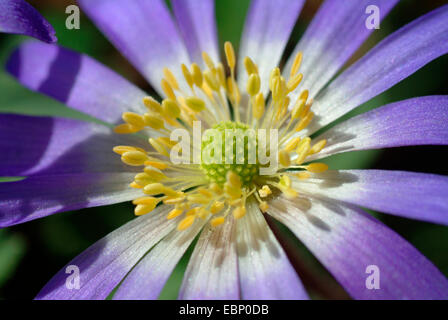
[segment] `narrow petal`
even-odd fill
[[[279,64],[282,55],[299,14],[304,4],[304,0],[289,1],[291,0],[280,0],[276,1],[266,0],[252,0],[246,20],[245,26],[242,38],[238,64],[240,72],[238,79],[240,86],[245,87],[247,79],[247,74],[244,68],[244,59],[247,55],[258,65],[260,76],[262,80],[262,87],[261,91],[267,92],[268,88],[268,81],[271,70]]]
[[[316,97],[313,109],[317,116],[318,121],[315,121],[310,129],[310,133],[322,127],[393,86],[436,58],[448,52],[448,26],[446,22],[448,18],[448,4],[435,10],[423,16],[407,25],[386,38],[360,60],[345,71]]]
[[[322,5],[304,34],[287,63],[285,69],[285,75],[288,76],[292,67],[295,56],[298,52],[303,52],[303,62],[300,71],[305,75],[301,86],[309,90],[310,97],[314,98],[356,51],[367,38],[375,29],[368,29],[366,26],[366,21],[369,16],[366,12],[366,8],[372,5],[378,7],[381,20],[385,17],[399,0],[366,0],[350,1],[326,0]]]
[[[223,226],[215,228],[208,225],[201,235],[195,248],[187,268],[179,295],[179,299],[194,300],[235,300],[240,298],[240,291],[238,279],[238,272],[237,257],[235,243],[235,221],[230,217]]]
[[[65,104],[70,107],[106,122],[113,123],[120,121],[121,115],[124,111],[145,111],[142,100],[145,93],[108,68],[89,57],[58,46],[31,41],[20,46],[12,55],[7,63],[7,71],[12,75],[17,78],[20,83],[30,89],[47,95]]]
[[[190,56],[191,60],[201,65],[203,64],[202,56],[202,52],[207,52],[214,61],[216,63],[220,61],[219,55],[215,13],[215,5],[214,0],[172,0],[173,11],[179,26],[179,30],[184,40]]]
[[[114,1],[104,0],[80,0],[79,3],[84,11],[93,21],[96,25],[125,57],[133,64],[158,92],[162,93],[160,82],[163,77],[163,68],[166,67],[171,69],[175,75],[181,76],[180,63],[189,64],[188,53],[166,6],[163,0],[136,0],[132,1],[118,0]]]
[[[105,299],[147,251],[169,233],[175,226],[173,221],[168,221],[165,216],[170,207],[160,206],[148,215],[134,219],[97,242],[74,259],[55,275],[39,293],[36,298],[46,300],[54,299],[58,300],[79,299],[85,300],[90,299]],[[80,289],[70,288],[72,273],[66,269],[70,266],[79,268]]]
[[[272,204],[270,214],[290,228],[293,233],[297,236],[342,285],[354,299],[448,299],[448,281],[435,266],[399,235],[360,209],[349,207],[338,203],[302,198],[298,198],[292,201],[284,199],[277,199]],[[378,289],[368,289],[372,283],[372,272],[371,268],[379,272]]]
[[[27,35],[48,43],[53,43],[57,41],[55,34],[55,31],[45,18],[41,16],[39,12],[24,0],[2,0],[0,3],[0,32]]]
[[[439,175],[398,171],[376,170],[342,170],[340,171],[330,171],[319,174],[315,174],[313,178],[305,181],[295,182],[294,186],[302,192],[342,201],[382,212],[404,217],[448,225],[448,177]]]
[[[245,217],[239,220],[237,226],[237,236],[238,264],[240,275],[241,294],[243,299],[250,300],[269,299],[308,299],[308,296],[297,274],[290,263],[285,253],[267,224],[262,214],[255,203],[250,203],[248,206],[248,212]]]
[[[204,221],[196,221],[191,227],[184,231],[174,230],[151,250],[131,271],[124,280],[118,289],[113,298],[121,300],[138,300],[157,299],[165,284],[173,270],[192,242],[204,225]]]
[[[64,174],[31,176],[20,181],[0,183],[0,227],[4,227],[22,223],[56,213],[129,201],[142,195],[141,190],[134,189],[128,186],[133,180],[135,173],[80,173],[76,174]]]
[[[0,155],[0,176],[26,176],[39,174],[43,175],[103,172],[134,172],[133,168],[123,164],[120,160],[120,156],[112,152],[113,147],[119,145],[134,145],[142,147],[146,145],[145,140],[125,135],[114,134],[110,128],[100,125],[72,119],[45,117],[39,117],[9,114],[0,114],[0,147],[2,151]]]
[[[390,104],[352,118],[330,129],[315,140],[327,139],[327,144],[323,150],[310,159],[317,159],[339,153],[351,151],[418,145],[448,145],[448,96],[429,96],[416,98]]]

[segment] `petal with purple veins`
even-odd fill
[[[327,140],[327,144],[323,150],[308,159],[313,160],[344,152],[395,147],[419,145],[448,145],[448,96],[428,96],[405,100],[378,108],[352,118],[330,129],[316,138],[316,141]]]
[[[165,284],[175,267],[205,223],[200,219],[201,221],[197,221],[189,228],[183,231],[174,230],[151,250],[132,270],[127,276],[117,290],[113,298],[120,300],[138,300],[157,299]]]
[[[209,224],[202,233],[191,257],[187,268],[179,295],[179,299],[194,300],[205,300],[209,299],[218,300],[234,300],[240,298],[240,291],[238,279],[238,273],[237,256],[235,242],[235,221],[230,217],[224,224],[214,229]]]
[[[241,294],[242,298],[247,300],[272,299],[308,299],[308,296],[297,274],[288,259],[285,253],[273,234],[256,204],[257,203],[248,203],[248,213],[238,221],[237,228],[237,236],[238,264],[240,276]]]
[[[143,139],[128,135],[117,135],[109,128],[105,126],[73,119],[45,117],[39,117],[9,114],[0,114],[0,147],[2,151],[0,155],[0,176],[16,176],[93,173],[108,172],[135,172],[134,168],[124,165],[120,160],[120,156],[113,152],[113,147],[119,145],[128,145],[142,147],[147,146],[147,142]]]
[[[262,84],[261,91],[266,93],[268,89],[268,80],[272,69],[276,67],[279,63],[288,40],[304,3],[303,0],[292,1],[288,0],[279,0],[275,1],[267,0],[252,0],[245,24],[244,31],[242,36],[239,54],[238,67],[239,72],[238,79],[240,87],[246,88],[247,74],[244,67],[244,58],[248,55],[258,66]]]
[[[108,68],[87,56],[58,46],[30,41],[22,45],[12,54],[7,63],[7,71],[16,78],[23,85],[32,90],[49,96],[63,103],[72,108],[108,123],[118,123],[123,112],[127,111],[144,112],[145,108],[142,101],[146,94],[141,90]]]
[[[385,17],[399,0],[363,0],[351,1],[327,0],[322,4],[313,20],[306,30],[304,35],[300,40],[287,63],[285,69],[285,76],[289,76],[293,63],[296,54],[301,51],[303,55],[302,65],[300,71],[305,75],[300,87],[310,90],[310,97],[314,98],[356,51],[372,32],[375,29],[368,29],[365,25],[368,15],[366,12],[367,7],[373,5],[378,7],[381,20]]]
[[[174,221],[169,221],[165,218],[170,207],[160,206],[152,212],[142,217],[137,218],[122,226],[94,244],[70,262],[52,278],[38,294],[36,299],[47,300],[61,300],[78,299],[82,300],[93,299],[105,299],[148,250],[169,233],[175,226]],[[79,289],[73,289],[66,285],[67,278],[71,275],[65,271],[68,266],[76,266],[79,271]]]
[[[197,63],[203,67],[202,52],[206,52],[212,59],[216,63],[220,61],[219,55],[217,35],[215,11],[215,0],[172,0],[171,2],[176,19],[179,26],[179,30],[184,40],[192,61]]]
[[[52,43],[58,41],[55,35],[55,31],[45,18],[33,7],[24,0],[2,0],[0,3],[0,32],[18,34],[30,36],[45,42]]]
[[[334,201],[327,201],[304,198],[298,198],[294,200],[278,199],[273,201],[269,213],[275,218],[286,225],[333,275],[354,299],[448,299],[448,281],[433,264],[404,239],[386,226],[361,210],[344,205]],[[379,289],[370,289],[372,270],[370,266],[374,266],[375,270],[379,271]]]
[[[294,182],[294,187],[300,192],[346,202],[382,212],[396,215],[408,218],[421,220],[448,225],[448,177],[440,175],[400,171],[378,170],[342,170],[340,171],[329,171],[314,175],[311,179]]]
[[[163,68],[168,67],[180,80],[182,73],[180,67],[182,63],[189,64],[190,60],[186,48],[167,7],[163,0],[136,0],[132,1],[118,0],[113,1],[107,0],[80,0],[79,3],[84,12],[91,18],[96,25],[125,57],[130,61],[161,95],[163,95],[160,84],[163,74]]]
[[[431,61],[447,53],[448,49],[448,5],[445,5],[415,20],[392,34],[382,41],[362,58],[346,70],[339,76],[314,99],[313,110],[318,120],[313,122],[308,130],[308,135],[340,117],[365,102],[385,91],[415,72]]]

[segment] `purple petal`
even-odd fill
[[[303,72],[304,78],[301,87],[308,89],[310,93],[310,97],[315,97],[319,92],[331,79],[375,29],[368,29],[365,24],[369,14],[366,14],[366,8],[371,5],[379,7],[380,17],[382,20],[399,0],[363,0],[351,1],[327,0],[322,5],[304,34],[287,63],[284,74],[289,75],[295,56],[299,51],[303,52],[303,59],[300,72]]]
[[[262,80],[262,92],[268,91],[268,81],[271,70],[279,64],[283,52],[296,21],[304,3],[304,0],[298,0],[294,1],[288,0],[279,0],[275,1],[267,0],[253,0],[249,9],[242,38],[238,64],[240,72],[238,78],[239,85],[246,88],[247,75],[243,64],[245,56],[248,56],[258,65],[260,76]]]
[[[220,61],[219,55],[215,15],[215,5],[214,0],[173,0],[171,1],[173,8],[174,14],[178,23],[180,32],[184,40],[189,53],[191,60],[203,66],[202,52],[207,52],[214,61],[216,63]]]
[[[404,217],[448,225],[448,177],[439,175],[398,171],[376,170],[342,170],[340,171],[330,171],[319,174],[315,174],[313,178],[305,181],[295,182],[294,186],[302,192],[351,203],[379,211]]]
[[[290,228],[293,233],[297,236],[342,285],[354,299],[448,299],[448,281],[439,271],[436,267],[400,236],[384,225],[359,209],[345,206],[336,202],[327,202],[302,198],[298,198],[293,201],[278,199],[273,202],[269,213]],[[368,289],[368,284],[371,284],[371,272],[369,266],[377,267],[379,272],[379,289]]]
[[[314,122],[309,131],[311,133],[331,122],[358,106],[383,92],[410,75],[431,61],[448,52],[448,5],[446,5],[423,16],[397,31],[385,39],[361,59],[345,71],[316,97],[313,109],[319,120]]]
[[[351,151],[417,145],[448,145],[448,96],[429,96],[410,99],[390,104],[352,118],[330,129],[315,140],[327,139],[327,144],[323,150],[309,159],[317,159],[339,153]]]
[[[163,77],[163,68],[168,67],[181,80],[181,63],[189,64],[188,53],[165,4],[163,0],[136,0],[132,1],[118,0],[114,1],[106,0],[78,0],[79,3],[84,11],[125,57],[133,64],[158,92],[162,94],[160,83]]]
[[[25,35],[33,37],[45,42],[52,43],[57,41],[55,34],[56,33],[52,26],[41,16],[39,12],[24,0],[0,0],[0,32],[2,32]]]
[[[141,190],[130,188],[129,183],[133,181],[135,173],[112,173],[87,173],[44,175],[32,176],[20,181],[0,183],[0,227],[4,227],[22,223],[56,213],[123,202],[132,200],[142,195]]]
[[[239,220],[237,226],[237,236],[238,264],[240,275],[241,294],[243,299],[250,300],[269,299],[308,299],[308,296],[297,274],[290,263],[285,253],[267,224],[263,216],[255,203],[250,203],[248,206],[248,212],[245,217]]]
[[[12,55],[7,64],[7,71],[17,78],[19,82],[30,89],[47,95],[75,109],[106,122],[115,123],[120,120],[122,113],[126,111],[136,111],[144,112],[143,99],[145,93],[108,68],[89,57],[58,46],[35,42],[27,42],[19,47]]]
[[[165,284],[173,270],[192,242],[204,225],[204,221],[196,221],[191,227],[186,230],[181,232],[174,230],[151,250],[131,271],[124,280],[118,289],[113,298],[123,300],[136,300],[157,299]]]
[[[0,147],[2,151],[0,155],[0,176],[14,176],[70,174],[109,172],[135,172],[132,168],[122,163],[119,156],[112,152],[113,147],[119,145],[135,145],[141,147],[146,145],[146,141],[127,135],[114,134],[110,128],[100,125],[72,119],[28,116],[22,115],[0,114]]]
[[[240,298],[240,291],[238,279],[238,264],[235,243],[235,221],[230,217],[223,226],[215,228],[208,225],[201,235],[190,259],[179,294],[179,299],[194,300],[236,300]]]
[[[53,299],[57,300],[80,299],[105,299],[146,252],[170,232],[175,226],[173,221],[168,221],[165,217],[170,208],[166,206],[160,206],[152,212],[142,217],[136,218],[108,235],[94,244],[69,263],[53,277],[39,293],[35,299]],[[70,275],[65,269],[69,266],[75,266],[79,268],[80,274],[80,289],[69,289],[66,284]]]

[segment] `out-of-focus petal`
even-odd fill
[[[308,248],[342,285],[354,299],[448,299],[448,281],[435,266],[399,235],[360,209],[348,207],[337,202],[329,202],[304,198],[298,198],[292,201],[284,199],[278,199],[272,202],[269,213],[275,218],[285,224]],[[377,272],[379,289],[372,289],[373,276],[372,272]]]
[[[223,226],[215,228],[208,225],[201,235],[195,248],[187,268],[179,295],[179,299],[194,300],[205,300],[209,299],[218,300],[232,300],[240,298],[240,291],[238,279],[238,273],[237,256],[235,244],[235,221],[230,217]]]
[[[435,10],[419,18],[395,32],[382,41],[361,59],[345,71],[338,77],[316,97],[313,107],[317,121],[313,121],[308,132],[311,133],[322,127],[393,86],[436,58],[448,52],[448,26],[446,22],[448,18],[448,4]]]
[[[241,295],[243,299],[251,300],[268,299],[308,299],[308,296],[297,274],[290,263],[285,253],[267,224],[257,205],[253,202],[248,204],[248,213],[237,222],[237,238],[238,264],[240,276]]]
[[[350,119],[332,128],[316,138],[316,142],[322,139],[327,139],[327,144],[323,150],[309,159],[317,159],[343,152],[394,147],[418,145],[448,145],[448,96],[427,96],[406,100],[388,105],[365,113]]]
[[[204,221],[196,221],[189,229],[182,231],[174,230],[152,249],[132,270],[123,281],[113,298],[123,300],[138,300],[157,299],[165,284],[173,270],[192,242],[204,225]]]
[[[369,16],[365,10],[370,6],[376,6],[379,10],[380,17],[382,20],[399,0],[364,0],[350,1],[326,0],[322,5],[301,39],[287,63],[285,69],[285,76],[289,76],[290,71],[296,54],[301,51],[303,54],[302,66],[300,70],[304,76],[301,87],[308,89],[310,93],[310,97],[314,98],[319,92],[331,79],[375,29],[368,29],[366,26],[366,21]]]
[[[304,193],[317,195],[358,205],[382,212],[410,218],[448,225],[448,177],[439,175],[399,171],[377,170],[342,170],[340,171],[330,171],[314,175],[314,177],[305,181],[294,182],[294,186]]]
[[[203,67],[202,52],[207,52],[214,61],[216,63],[220,61],[219,55],[215,13],[215,4],[214,0],[172,0],[173,11],[179,26],[179,30],[184,40],[192,61],[197,63]]]
[[[120,156],[112,152],[113,147],[119,145],[129,145],[141,147],[147,146],[146,140],[127,135],[120,135],[113,133],[111,129],[105,126],[73,119],[31,116],[8,114],[0,114],[0,165],[0,176],[13,176],[44,175],[103,172],[135,172],[134,168],[121,163]]]
[[[45,18],[33,7],[24,0],[0,0],[0,32],[2,32],[25,35],[33,37],[45,42],[52,43],[58,41],[55,35],[55,31]]]
[[[167,206],[161,206],[145,216],[134,219],[97,242],[70,262],[51,279],[35,298],[44,300],[93,299],[105,299],[148,250],[170,232],[175,226],[174,221],[167,221],[166,214],[171,209]],[[79,270],[79,289],[72,287],[76,284],[74,266]]]
[[[0,183],[0,227],[4,227],[22,223],[56,213],[91,207],[113,204],[132,200],[142,195],[141,190],[130,188],[129,183],[133,181],[135,173],[85,173],[30,176],[20,181]]]
[[[96,25],[127,59],[131,62],[159,93],[163,94],[160,84],[163,74],[163,68],[168,67],[180,80],[182,75],[180,67],[181,63],[189,64],[189,56],[181,37],[163,0],[135,0],[131,1],[125,0],[79,0],[78,2],[84,11],[93,21]]]
[[[244,67],[244,58],[248,55],[258,66],[262,84],[261,91],[266,93],[268,89],[268,81],[271,70],[276,67],[279,63],[288,40],[300,12],[304,3],[304,0],[289,1],[291,0],[279,0],[275,1],[267,0],[252,0],[246,20],[239,53],[239,70],[238,81],[241,87],[246,88],[247,74]]]
[[[58,46],[31,41],[20,46],[12,55],[7,63],[7,71],[18,79],[20,83],[30,89],[47,95],[65,104],[70,107],[106,122],[113,123],[119,122],[123,112],[128,111],[145,112],[145,108],[142,101],[145,93],[108,68],[89,57]]]

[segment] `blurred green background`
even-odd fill
[[[88,209],[58,214],[47,218],[0,230],[0,299],[31,299],[54,274],[75,256],[97,240],[134,217],[131,203]],[[29,2],[45,16],[56,29],[59,44],[90,55],[107,65],[148,92],[152,92],[144,80],[136,71],[108,42],[82,13],[80,30],[66,30],[65,25],[65,7],[76,2],[67,0],[36,0]],[[427,146],[390,149],[383,151],[353,152],[332,157],[328,162],[333,169],[378,168],[447,174],[448,147],[435,147]],[[3,71],[3,66],[9,54],[25,37],[0,34],[0,112],[84,118],[84,116],[46,97],[33,93],[22,87]],[[417,96],[436,94],[448,94],[448,81],[446,76],[448,68],[448,55],[434,61],[388,91],[362,106],[344,118],[395,101]],[[448,277],[448,227],[404,219],[371,212],[411,242],[439,268]],[[278,224],[278,229],[284,236],[285,243],[291,250],[290,259],[299,272],[312,297],[319,299],[342,299],[348,297],[336,282],[300,243]],[[427,1],[411,0],[402,0],[382,23],[381,28],[375,32],[347,65],[356,60],[383,38],[398,28],[427,12],[448,2],[440,0]],[[220,43],[230,39],[237,49],[250,0],[217,0],[216,11]],[[322,1],[308,0],[296,25],[285,54],[290,53]],[[161,294],[161,299],[175,299],[188,259],[188,254],[181,261]]]

